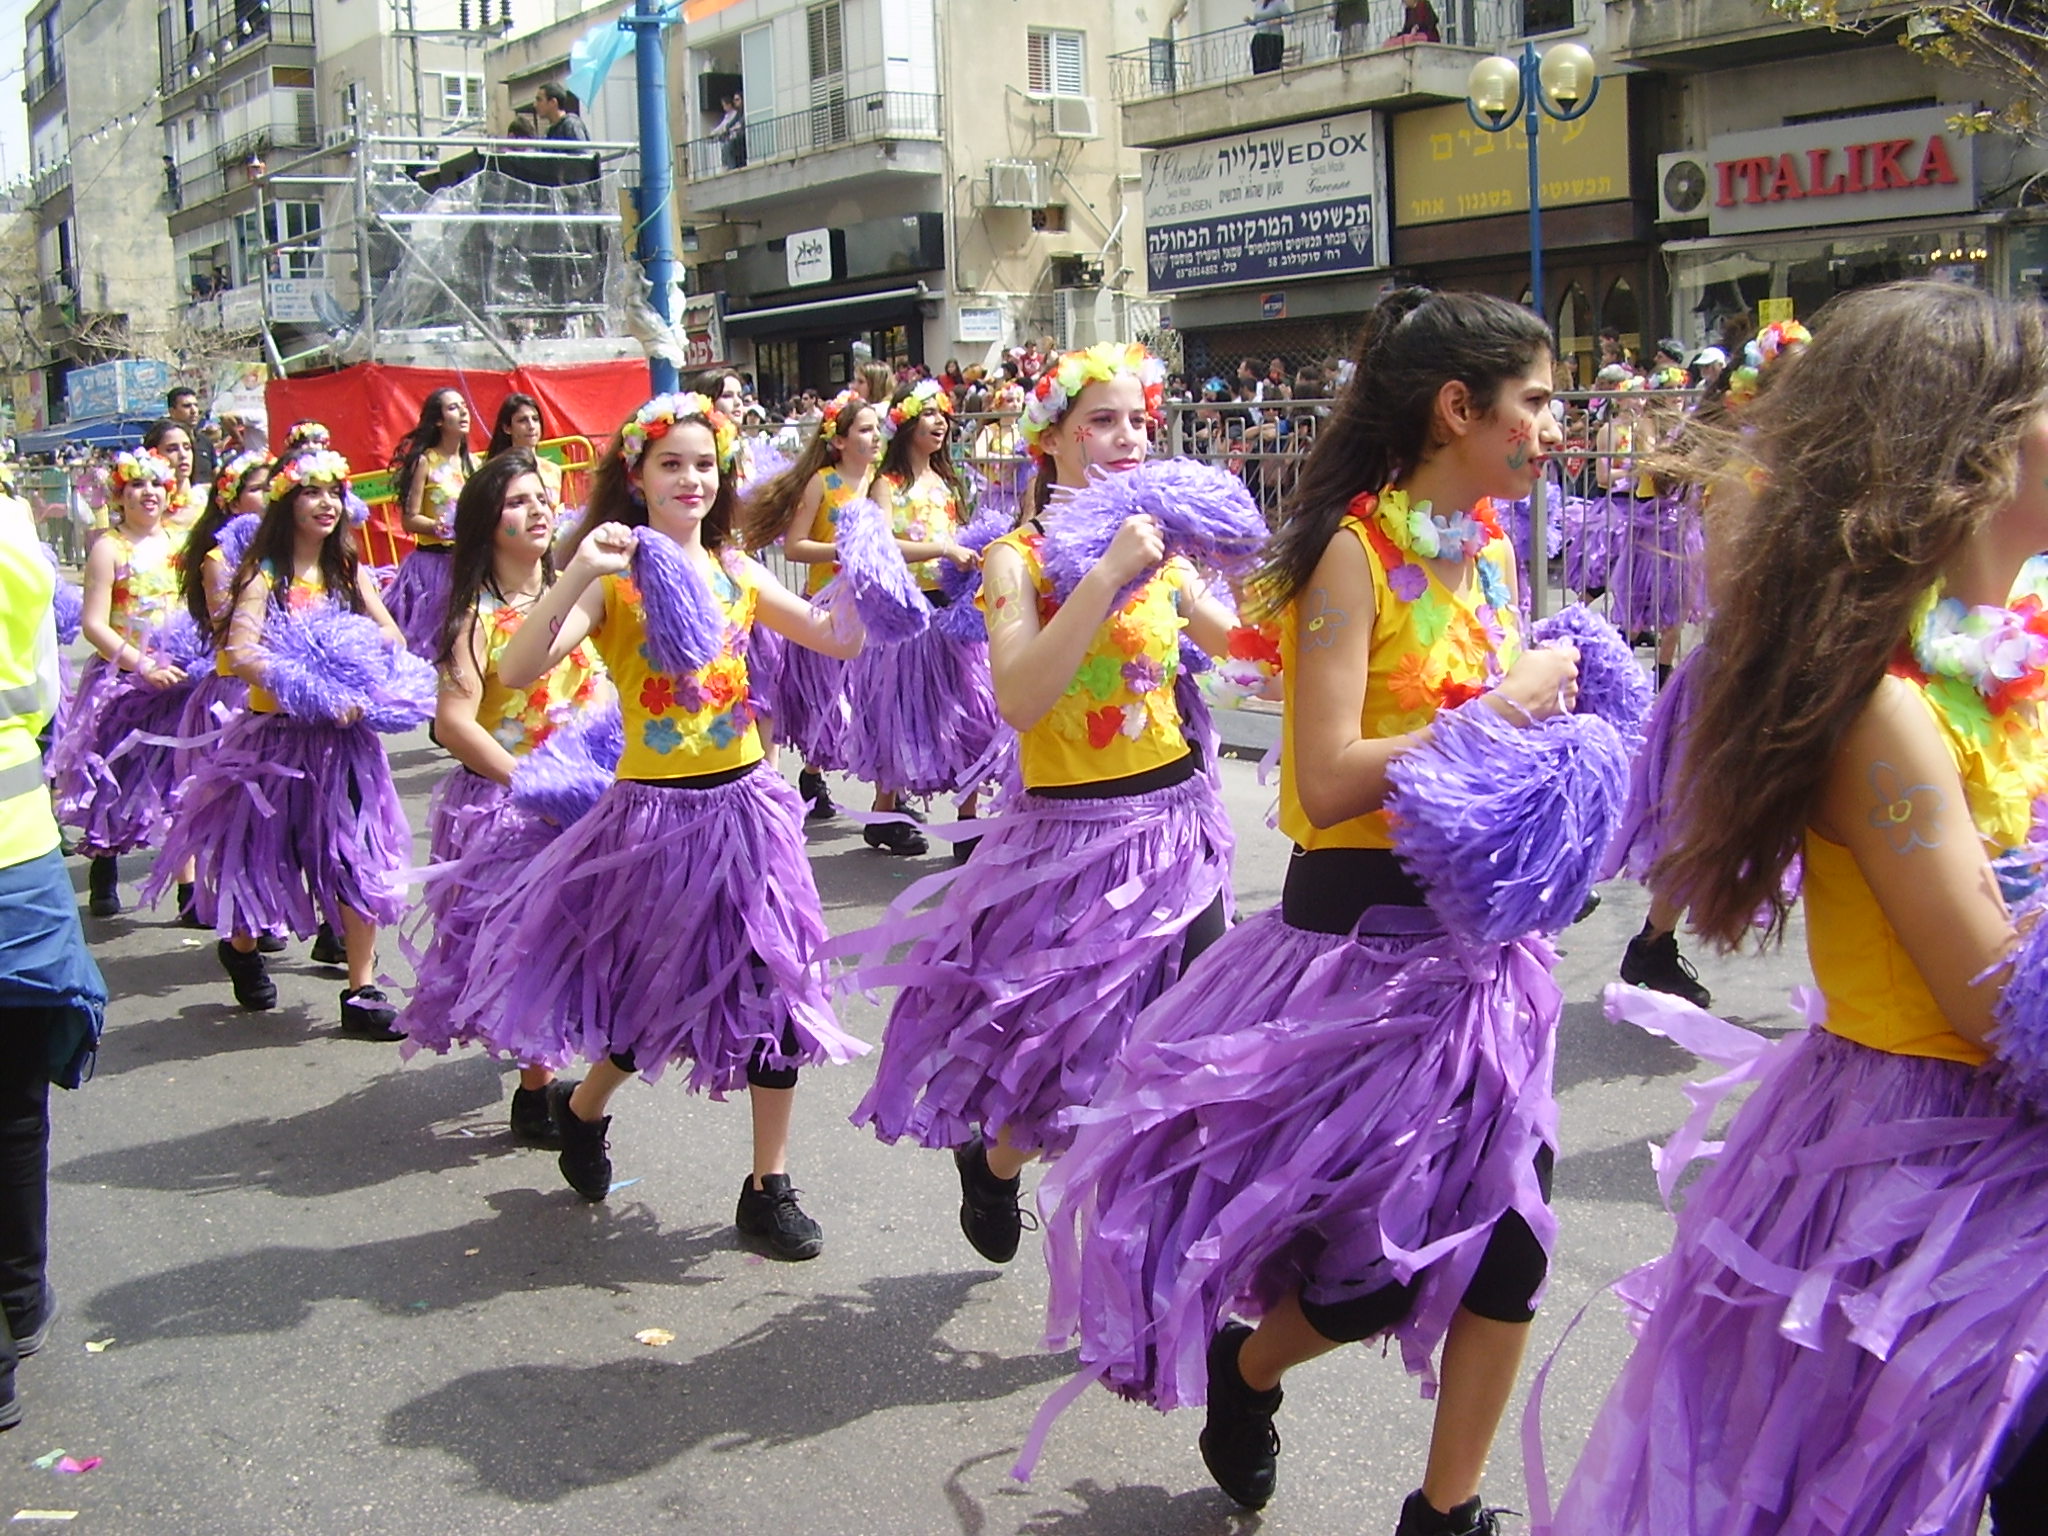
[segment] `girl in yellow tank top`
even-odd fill
[[[1729,1066],[1680,1138],[1695,1146],[1727,1085],[1754,1081],[1703,1174],[1689,1184],[1671,1250],[1651,1271],[1633,1352],[1598,1419],[1552,1528],[1584,1536],[1663,1532],[1678,1509],[1693,1536],[1800,1529],[1854,1536],[1977,1532],[1987,1501],[1998,1536],[2038,1530],[2048,1476],[2040,1341],[2048,1329],[2048,1120],[2041,1110],[2040,928],[2023,941],[2009,904],[2039,880],[2000,856],[2031,838],[2032,807],[2048,787],[2039,714],[2048,695],[2048,614],[2024,567],[2048,542],[2048,323],[2040,309],[1936,283],[1903,283],[1841,296],[1815,317],[1811,343],[1777,362],[1737,435],[1708,441],[1715,486],[1747,483],[1747,497],[1716,497],[1717,596],[1657,884],[1685,899],[1696,930],[1725,949],[1787,925],[1786,865],[1801,856],[1808,951],[1818,989],[1808,1029],[1756,1050],[1655,994],[1611,991],[1608,1006]]]
[[[590,511],[568,543],[565,572],[540,598],[498,659],[498,676],[512,689],[533,685],[588,640],[604,658],[620,696],[623,748],[614,782],[590,810],[527,865],[484,922],[454,1008],[453,1032],[521,1062],[561,1069],[580,1058],[589,1064],[581,1083],[554,1082],[545,1090],[566,1181],[588,1200],[606,1199],[612,1182],[605,1142],[609,1101],[630,1077],[683,1069],[692,1088],[719,1097],[745,1089],[754,1115],[753,1163],[734,1212],[740,1234],[781,1260],[809,1259],[823,1249],[822,1229],[798,1206],[784,1161],[799,1067],[847,1060],[864,1050],[833,1019],[818,955],[826,930],[803,844],[799,798],[763,757],[749,698],[748,659],[757,627],[843,659],[862,644],[734,546],[736,428],[700,394],[658,396],[626,422],[594,473]]]
[[[1150,516],[1127,519],[1101,557],[1061,602],[1044,575],[1037,542],[1065,504],[1051,489],[1082,490],[1093,476],[1135,472],[1147,459],[1165,370],[1142,346],[1104,345],[1055,359],[1025,420],[1040,466],[1039,520],[986,548],[982,589],[995,703],[1018,736],[1022,789],[993,821],[936,907],[914,915],[896,908],[879,928],[841,943],[869,956],[910,940],[875,1082],[855,1114],[882,1139],[951,1150],[961,1182],[960,1224],[978,1254],[1007,1263],[1021,1241],[1020,1174],[1029,1161],[1061,1153],[1073,1133],[1066,1114],[1086,1105],[1136,1017],[1225,927],[1233,836],[1215,781],[1188,736],[1175,694],[1182,633],[1215,656],[1227,651],[1233,617],[1185,563],[1165,561],[1161,528]]]
[[[1208,1404],[1199,1447],[1217,1484],[1242,1506],[1260,1508],[1275,1492],[1282,1376],[1343,1343],[1392,1336],[1411,1372],[1431,1382],[1437,1349],[1446,1356],[1425,1475],[1400,1514],[1400,1533],[1491,1533],[1478,1488],[1493,1430],[1515,1380],[1554,1230],[1546,1188],[1556,1132],[1549,1073],[1560,1000],[1540,938],[1494,943],[1445,932],[1390,849],[1385,812],[1391,764],[1429,741],[1440,711],[1493,709],[1519,724],[1569,707],[1576,681],[1575,651],[1521,648],[1512,553],[1489,504],[1528,495],[1561,434],[1551,411],[1551,341],[1541,318],[1496,298],[1405,289],[1388,296],[1367,322],[1354,375],[1315,443],[1253,591],[1280,619],[1285,705],[1280,826],[1295,844],[1281,905],[1237,927],[1138,1020],[1071,1153],[1041,1187],[1051,1279],[1047,1339],[1079,1333],[1084,1372],[1159,1408]]]
[[[549,556],[557,514],[530,450],[512,446],[492,455],[464,486],[455,518],[449,622],[444,633],[434,738],[457,762],[434,795],[429,822],[429,873],[402,939],[411,946],[416,979],[396,1025],[407,1038],[405,1055],[424,1048],[444,1053],[458,1041],[450,1026],[483,918],[562,829],[514,804],[509,790],[516,765],[564,724],[617,702],[593,646],[587,641],[574,647],[537,682],[516,690],[505,683],[498,667],[504,652],[554,578]],[[560,1147],[544,1097],[551,1070],[523,1063],[509,1118],[515,1138],[535,1145]],[[421,952],[418,934],[431,923],[432,944]]]
[[[172,748],[128,742],[131,732],[172,733],[191,682],[183,665],[166,651],[167,629],[179,611],[178,533],[166,521],[178,473],[168,461],[146,450],[118,456],[108,484],[111,525],[89,550],[83,573],[82,635],[96,653],[85,668],[50,761],[59,821],[78,832],[81,848],[92,859],[88,910],[97,917],[120,912],[117,857],[136,848],[160,846],[175,780]]]
[[[469,444],[470,413],[462,394],[454,389],[438,390],[424,401],[419,422],[400,444],[392,463],[399,492],[402,528],[417,542],[403,561],[385,596],[390,612],[414,654],[432,662],[436,655],[446,617],[453,521],[461,487],[476,466]]]
[[[832,547],[839,518],[847,504],[868,496],[880,449],[879,409],[861,395],[847,390],[824,404],[817,429],[792,467],[747,497],[741,516],[739,542],[752,551],[779,544],[786,559],[809,567],[804,590],[813,597],[838,573]],[[810,819],[825,820],[836,811],[823,774],[847,767],[847,736],[850,720],[844,664],[801,647],[785,653],[775,689],[777,733],[803,756],[798,792],[810,804]]]

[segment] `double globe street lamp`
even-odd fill
[[[1527,142],[1527,167],[1532,275],[1531,284],[1532,307],[1547,319],[1543,263],[1539,134],[1543,116],[1565,123],[1584,116],[1596,102],[1600,84],[1593,55],[1579,43],[1558,43],[1539,56],[1533,42],[1524,42],[1519,59],[1496,55],[1475,63],[1468,78],[1467,109],[1476,125],[1488,133],[1507,133],[1521,117]]]

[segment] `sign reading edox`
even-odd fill
[[[1387,264],[1381,218],[1383,169],[1377,114],[1366,112],[1323,118],[1151,152],[1144,156],[1144,203],[1150,288],[1165,291],[1370,270]]]

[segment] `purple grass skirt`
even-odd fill
[[[137,673],[122,671],[96,655],[87,665],[60,734],[55,739],[48,766],[58,821],[79,832],[78,851],[88,856],[115,855],[162,845],[169,827],[172,798],[178,783],[173,742],[178,737],[180,717],[196,684],[191,680],[165,689],[150,688]]]
[[[1605,1403],[1550,1529],[1562,1536],[1973,1536],[2009,1430],[2016,1441],[2037,1426],[2031,1407],[2048,1328],[2048,1121],[2007,1093],[1994,1070],[1875,1051],[1815,1029],[1774,1044],[1715,1088],[1758,1074],[1762,1082],[1736,1113],[1720,1154],[1686,1196],[1672,1252],[1635,1279],[1645,1311],[1635,1349]],[[1740,1033],[1680,1004],[1658,1010]],[[1610,1008],[1636,1013],[1641,995],[1610,992]]]
[[[178,721],[177,734],[180,743],[173,751],[175,781],[180,784],[200,766],[206,755],[219,741],[227,725],[247,710],[248,687],[241,677],[208,672],[192,687]]]
[[[1559,523],[1563,538],[1563,582],[1566,588],[1583,595],[1606,589],[1616,527],[1625,515],[1625,507],[1630,498],[1624,493],[1593,498],[1568,498],[1560,508]]]
[[[1704,534],[1695,499],[1687,494],[1645,499],[1619,495],[1611,502],[1616,515],[1608,584],[1613,597],[1612,619],[1624,635],[1696,621],[1704,614]]]
[[[848,1061],[867,1050],[834,1020],[819,952],[827,934],[801,831],[802,803],[787,782],[764,765],[734,782],[703,789],[618,781],[580,821],[531,861],[484,920],[449,1034],[479,1041],[501,1057],[556,1068],[630,1052],[650,1082],[672,1064],[689,1063],[689,1089],[719,1098],[745,1085],[747,1064],[760,1047],[770,1068]],[[794,1053],[782,1048],[785,1027],[794,1035]]]
[[[969,777],[987,757],[1005,727],[995,705],[985,644],[961,643],[930,627],[915,639],[892,645],[870,643],[848,666],[847,695],[852,717],[846,740],[846,767],[854,776],[888,790],[923,796],[972,790],[977,783]]]
[[[408,651],[430,662],[437,660],[445,627],[452,577],[452,551],[449,547],[418,546],[406,556],[382,598],[392,618],[405,637]]]
[[[890,1143],[906,1136],[931,1149],[962,1146],[980,1126],[991,1139],[1005,1131],[1017,1146],[1058,1154],[1072,1137],[1058,1117],[1091,1100],[1140,1012],[1177,978],[1187,926],[1227,892],[1234,838],[1224,807],[1206,774],[1181,784],[1135,796],[1067,801],[1023,793],[988,824],[968,864],[912,884],[876,928],[836,941],[833,952],[867,956],[848,980],[861,988],[897,984],[876,1079],[852,1118]],[[912,946],[901,962],[887,963],[887,951],[908,940]],[[913,909],[941,891],[939,903],[922,913]]]
[[[424,1048],[443,1055],[454,1045],[475,1043],[474,1034],[456,1028],[455,1016],[481,931],[536,858],[561,836],[562,827],[514,803],[507,788],[459,766],[438,788],[430,815],[430,847],[434,850],[420,900],[400,928],[400,944],[416,976],[396,1026],[408,1036],[400,1054],[407,1058]]]
[[[1413,1308],[1395,1329],[1407,1368],[1433,1387],[1430,1362],[1477,1267],[1495,1222],[1514,1209],[1549,1251],[1556,1227],[1537,1180],[1538,1147],[1556,1144],[1552,1067],[1561,996],[1550,974],[1553,953],[1541,940],[1462,946],[1423,909],[1371,908],[1350,936],[1291,928],[1275,908],[1233,929],[1144,1014],[1090,1107],[1074,1112],[1074,1146],[1039,1187],[1051,1281],[1046,1339],[1059,1350],[1078,1332],[1083,1367],[1123,1395],[1166,1409],[1204,1402],[1208,1340],[1231,1311],[1257,1316],[1297,1289],[1318,1304],[1339,1303],[1421,1277]]]
[[[1704,672],[1704,647],[1697,647],[1684,657],[1659,693],[1645,729],[1645,741],[1632,760],[1628,795],[1622,821],[1600,872],[1603,881],[1622,873],[1639,882],[1645,881],[1667,845],[1669,810],[1676,804],[1675,783],[1685,731],[1697,703]]]
[[[405,912],[405,874],[410,862],[411,838],[380,737],[366,725],[304,721],[278,713],[247,713],[234,720],[181,788],[177,818],[141,894],[154,903],[187,858],[196,862],[195,907],[202,921],[223,935],[289,931],[301,938],[311,937],[323,920],[339,932],[345,907],[384,927],[396,923]]]
[[[847,761],[847,738],[851,717],[846,693],[848,664],[800,645],[784,645],[780,671],[775,684],[776,738],[796,748],[806,765],[822,771],[844,769]]]
[[[1532,589],[1530,552],[1533,546],[1532,498],[1525,498],[1496,504],[1499,520],[1516,554],[1518,578],[1518,594],[1525,612],[1529,609]],[[1564,497],[1553,484],[1546,499],[1545,536],[1545,560],[1555,559],[1563,553],[1565,524],[1569,518],[1583,516],[1582,508],[1575,513],[1568,504],[1580,499]]]

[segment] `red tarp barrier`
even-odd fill
[[[651,396],[648,369],[642,360],[523,368],[510,372],[437,370],[364,363],[336,371],[269,381],[265,391],[272,443],[280,447],[291,422],[314,419],[329,427],[334,445],[360,474],[386,468],[398,441],[417,423],[423,401],[438,389],[453,388],[464,393],[472,413],[471,444],[478,453],[486,446],[497,410],[509,393],[528,392],[541,402],[545,437],[584,436],[601,451],[622,422]]]

